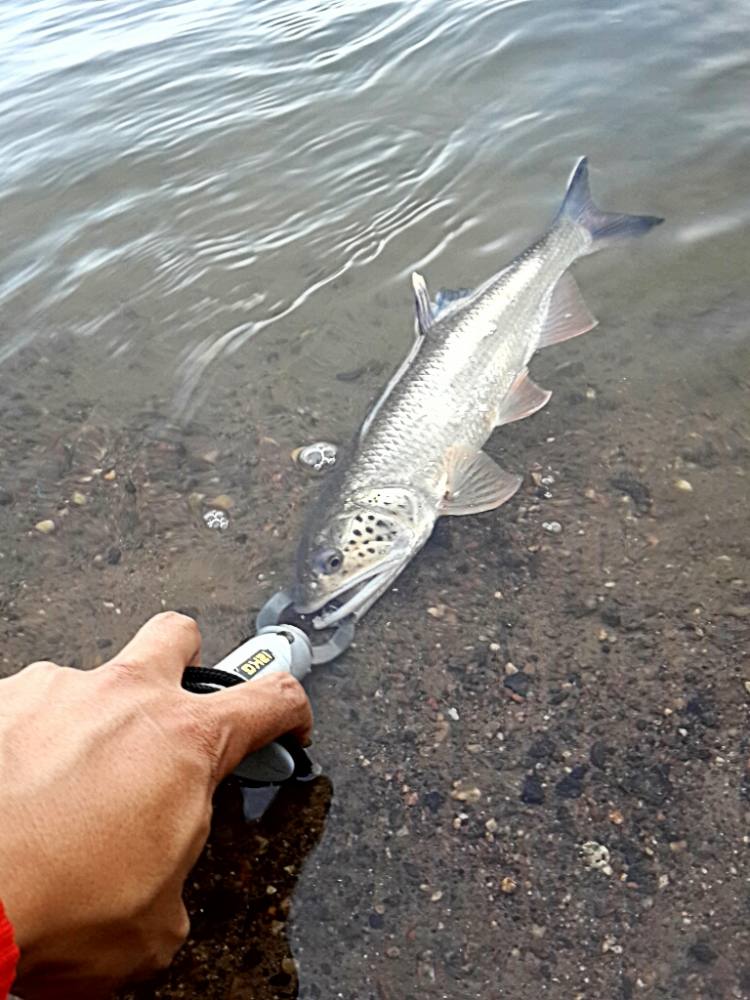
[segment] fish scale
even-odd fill
[[[506,502],[520,486],[520,477],[502,470],[481,450],[495,428],[530,415],[545,405],[551,395],[529,380],[527,365],[537,350],[584,333],[596,325],[567,269],[577,258],[651,229],[661,218],[602,213],[590,198],[587,162],[583,157],[572,172],[560,212],[547,232],[503,269],[473,292],[442,292],[433,303],[421,275],[414,275],[417,342],[363,424],[349,456],[310,513],[298,552],[295,606],[303,614],[318,612],[314,624],[325,628],[351,615],[362,616],[428,539],[438,516],[485,512]]]

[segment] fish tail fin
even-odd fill
[[[594,244],[586,251],[590,253],[627,239],[642,236],[655,226],[665,221],[662,217],[602,212],[594,202],[589,189],[588,162],[586,157],[581,157],[573,169],[557,219],[567,218],[581,225],[589,234]]]

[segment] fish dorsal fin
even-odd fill
[[[501,403],[497,416],[496,427],[519,420],[529,416],[544,407],[551,397],[552,393],[543,389],[531,380],[528,373],[528,369],[524,368],[515,379],[508,393]]]
[[[590,313],[584,301],[577,284],[572,274],[565,272],[558,281],[553,291],[548,311],[540,336],[540,348],[562,342],[587,332],[595,327],[598,322]]]
[[[448,456],[447,481],[446,492],[438,511],[443,515],[458,515],[479,513],[497,508],[511,498],[521,485],[522,479],[502,469],[484,452],[458,446],[451,449]]]
[[[412,285],[415,297],[416,323],[418,332],[422,335],[427,334],[433,322],[433,305],[430,300],[426,282],[423,276],[416,271],[412,273]]]

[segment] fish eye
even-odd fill
[[[312,555],[312,565],[316,572],[323,575],[330,575],[338,571],[342,567],[344,559],[343,553],[339,549],[331,547],[326,547],[320,549]]]

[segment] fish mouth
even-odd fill
[[[390,559],[375,568],[365,571],[350,580],[337,591],[327,596],[319,602],[311,601],[304,605],[295,601],[294,608],[301,615],[313,615],[312,624],[315,629],[327,629],[348,618],[357,619],[364,615],[398,575],[409,558]]]

